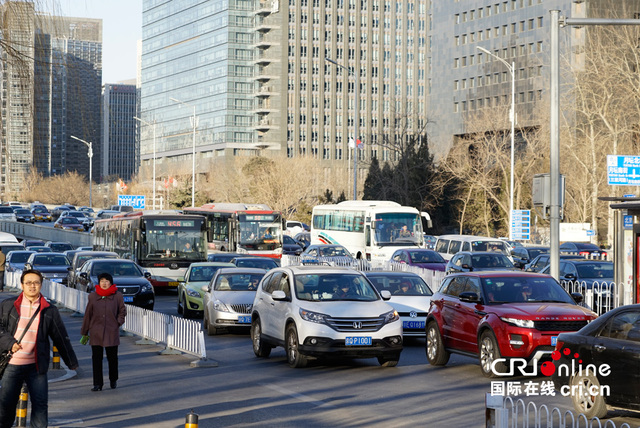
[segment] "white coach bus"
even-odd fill
[[[429,214],[419,212],[416,208],[403,206],[395,202],[387,201],[346,201],[336,204],[314,206],[312,214],[311,237],[311,244],[338,244],[348,249],[354,257],[367,260],[375,264],[389,260],[393,252],[400,247],[424,247],[422,216],[427,221],[427,227],[431,227],[431,220]]]

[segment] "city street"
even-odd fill
[[[199,427],[250,426],[308,427],[343,426],[429,426],[484,427],[485,393],[490,391],[490,381],[482,376],[477,362],[470,358],[453,356],[445,368],[435,368],[427,364],[423,340],[408,340],[397,368],[381,368],[375,359],[315,362],[304,369],[289,369],[282,348],[275,348],[270,359],[258,359],[254,356],[248,335],[232,334],[206,338],[208,357],[218,363],[218,367],[194,368],[188,364],[196,358],[185,355],[159,355],[163,348],[155,345],[137,345],[138,337],[124,336],[120,348],[120,379],[116,390],[106,389],[101,392],[92,392],[90,348],[79,344],[81,318],[65,311],[63,316],[81,364],[78,377],[50,384],[50,425],[64,427],[173,427],[184,426],[185,416],[192,410],[199,415]],[[534,402],[558,407],[563,411],[571,408],[570,399],[561,397],[537,397]],[[640,426],[640,414],[619,411],[612,420],[619,426],[625,421],[632,427]],[[158,309],[175,315],[175,294],[164,293],[159,296]],[[12,293],[4,292],[0,298],[7,298]],[[60,377],[55,372],[50,377]]]

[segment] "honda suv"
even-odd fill
[[[514,358],[522,359],[530,366],[544,359],[549,359],[560,333],[576,331],[597,317],[595,313],[577,304],[583,299],[580,293],[570,295],[549,275],[518,272],[500,271],[451,274],[444,279],[439,291],[432,296],[430,309],[426,321],[426,352],[429,363],[436,366],[447,364],[451,352],[479,358],[482,372],[487,378],[507,374],[508,360]]]
[[[352,358],[367,358],[376,357],[382,366],[396,366],[403,348],[402,327],[398,313],[384,301],[390,298],[389,291],[378,292],[362,273],[346,268],[322,266],[290,266],[272,269],[260,282],[252,308],[251,336],[255,355],[259,357],[268,357],[275,346],[284,346],[290,367],[304,367],[310,359],[329,356],[336,356]]]

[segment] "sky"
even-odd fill
[[[103,83],[116,83],[123,80],[135,79],[137,71],[137,41],[142,38],[141,26],[142,22],[142,0],[58,0],[56,15],[75,17],[102,19],[103,39],[103,45],[102,49],[103,55]]]

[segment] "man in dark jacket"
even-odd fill
[[[43,276],[38,270],[25,270],[20,277],[23,291],[18,297],[2,301],[0,305],[0,351],[10,350],[14,354],[0,382],[0,428],[11,427],[16,416],[16,409],[22,385],[26,381],[32,406],[31,419],[31,427],[46,427],[48,423],[48,383],[47,374],[50,356],[50,338],[69,368],[75,370],[79,365],[66,330],[57,308],[46,300],[40,293]],[[26,328],[35,312],[33,324]],[[26,330],[20,344],[16,342]]]

